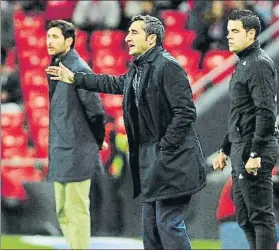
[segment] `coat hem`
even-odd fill
[[[78,182],[84,181],[88,179],[91,179],[92,177],[85,176],[83,177],[76,178],[70,177],[57,178],[51,177],[46,179],[47,182],[59,182],[63,183]]]
[[[157,196],[153,196],[152,198],[145,199],[144,195],[143,197],[142,195],[142,202],[152,202],[167,199],[175,198],[188,195],[192,195],[198,192],[203,188],[206,186],[207,182],[205,181],[202,185],[195,189],[190,191],[178,193],[166,195]]]

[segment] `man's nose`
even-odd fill
[[[130,41],[129,34],[125,37],[125,42],[129,42]]]
[[[51,45],[51,40],[50,39],[46,39],[46,43],[48,46]]]

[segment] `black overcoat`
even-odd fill
[[[199,191],[206,185],[205,164],[200,144],[195,131],[193,123],[196,119],[196,110],[192,98],[192,94],[187,75],[184,70],[172,56],[160,46],[156,46],[150,54],[142,72],[139,90],[139,104],[136,108],[134,93],[132,83],[136,70],[133,64],[127,74],[118,77],[109,75],[87,74],[76,72],[74,79],[75,87],[98,92],[124,95],[123,101],[124,119],[129,145],[129,158],[134,187],[134,197],[138,196],[141,192],[143,201],[153,201],[193,194]]]

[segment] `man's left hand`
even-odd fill
[[[250,174],[252,174],[256,176],[257,174],[258,169],[261,167],[261,157],[253,158],[250,157],[247,162],[245,166],[246,171]]]
[[[54,80],[62,81],[68,84],[72,84],[74,80],[74,74],[71,70],[66,67],[61,63],[59,63],[59,66],[50,66],[46,69],[46,73],[52,76],[49,78],[52,80]]]

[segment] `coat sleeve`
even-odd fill
[[[104,112],[102,104],[98,94],[94,92],[87,91],[82,89],[78,89],[79,98],[81,99],[81,102],[84,110],[87,116],[89,126],[95,138],[100,149],[101,149],[105,136],[105,125]]]
[[[180,146],[185,139],[188,131],[191,127],[192,122],[196,121],[196,109],[193,101],[192,92],[186,72],[179,65],[172,61],[168,61],[163,67],[163,84],[165,93],[173,114],[172,122],[168,127],[164,136],[163,136],[159,145],[164,149],[174,149]]]
[[[98,93],[82,89],[77,89],[78,95],[81,101],[83,109],[86,114],[89,126],[93,134],[100,149],[101,149],[105,136],[105,125],[104,112],[102,104],[100,99]],[[89,69],[85,68],[84,67],[83,72],[89,74],[93,72]]]
[[[256,108],[255,111],[256,116],[255,121],[255,132],[252,141],[251,151],[254,151],[261,155],[261,146],[268,140],[267,137],[270,137],[274,133],[276,117],[275,113],[276,109],[276,95],[277,91],[276,87],[277,85],[276,80],[277,76],[276,74],[276,70],[273,70],[271,65],[265,61],[257,61],[253,66],[250,77],[248,81],[248,87]]]
[[[74,85],[78,88],[96,92],[111,94],[123,94],[124,87],[125,83],[126,73],[125,75],[117,76],[113,76],[105,74],[86,73],[82,72],[76,72],[74,76]]]
[[[229,134],[230,133],[226,132],[224,138],[223,137],[223,142],[221,148],[226,155],[229,156],[231,151],[231,142],[229,140]]]

